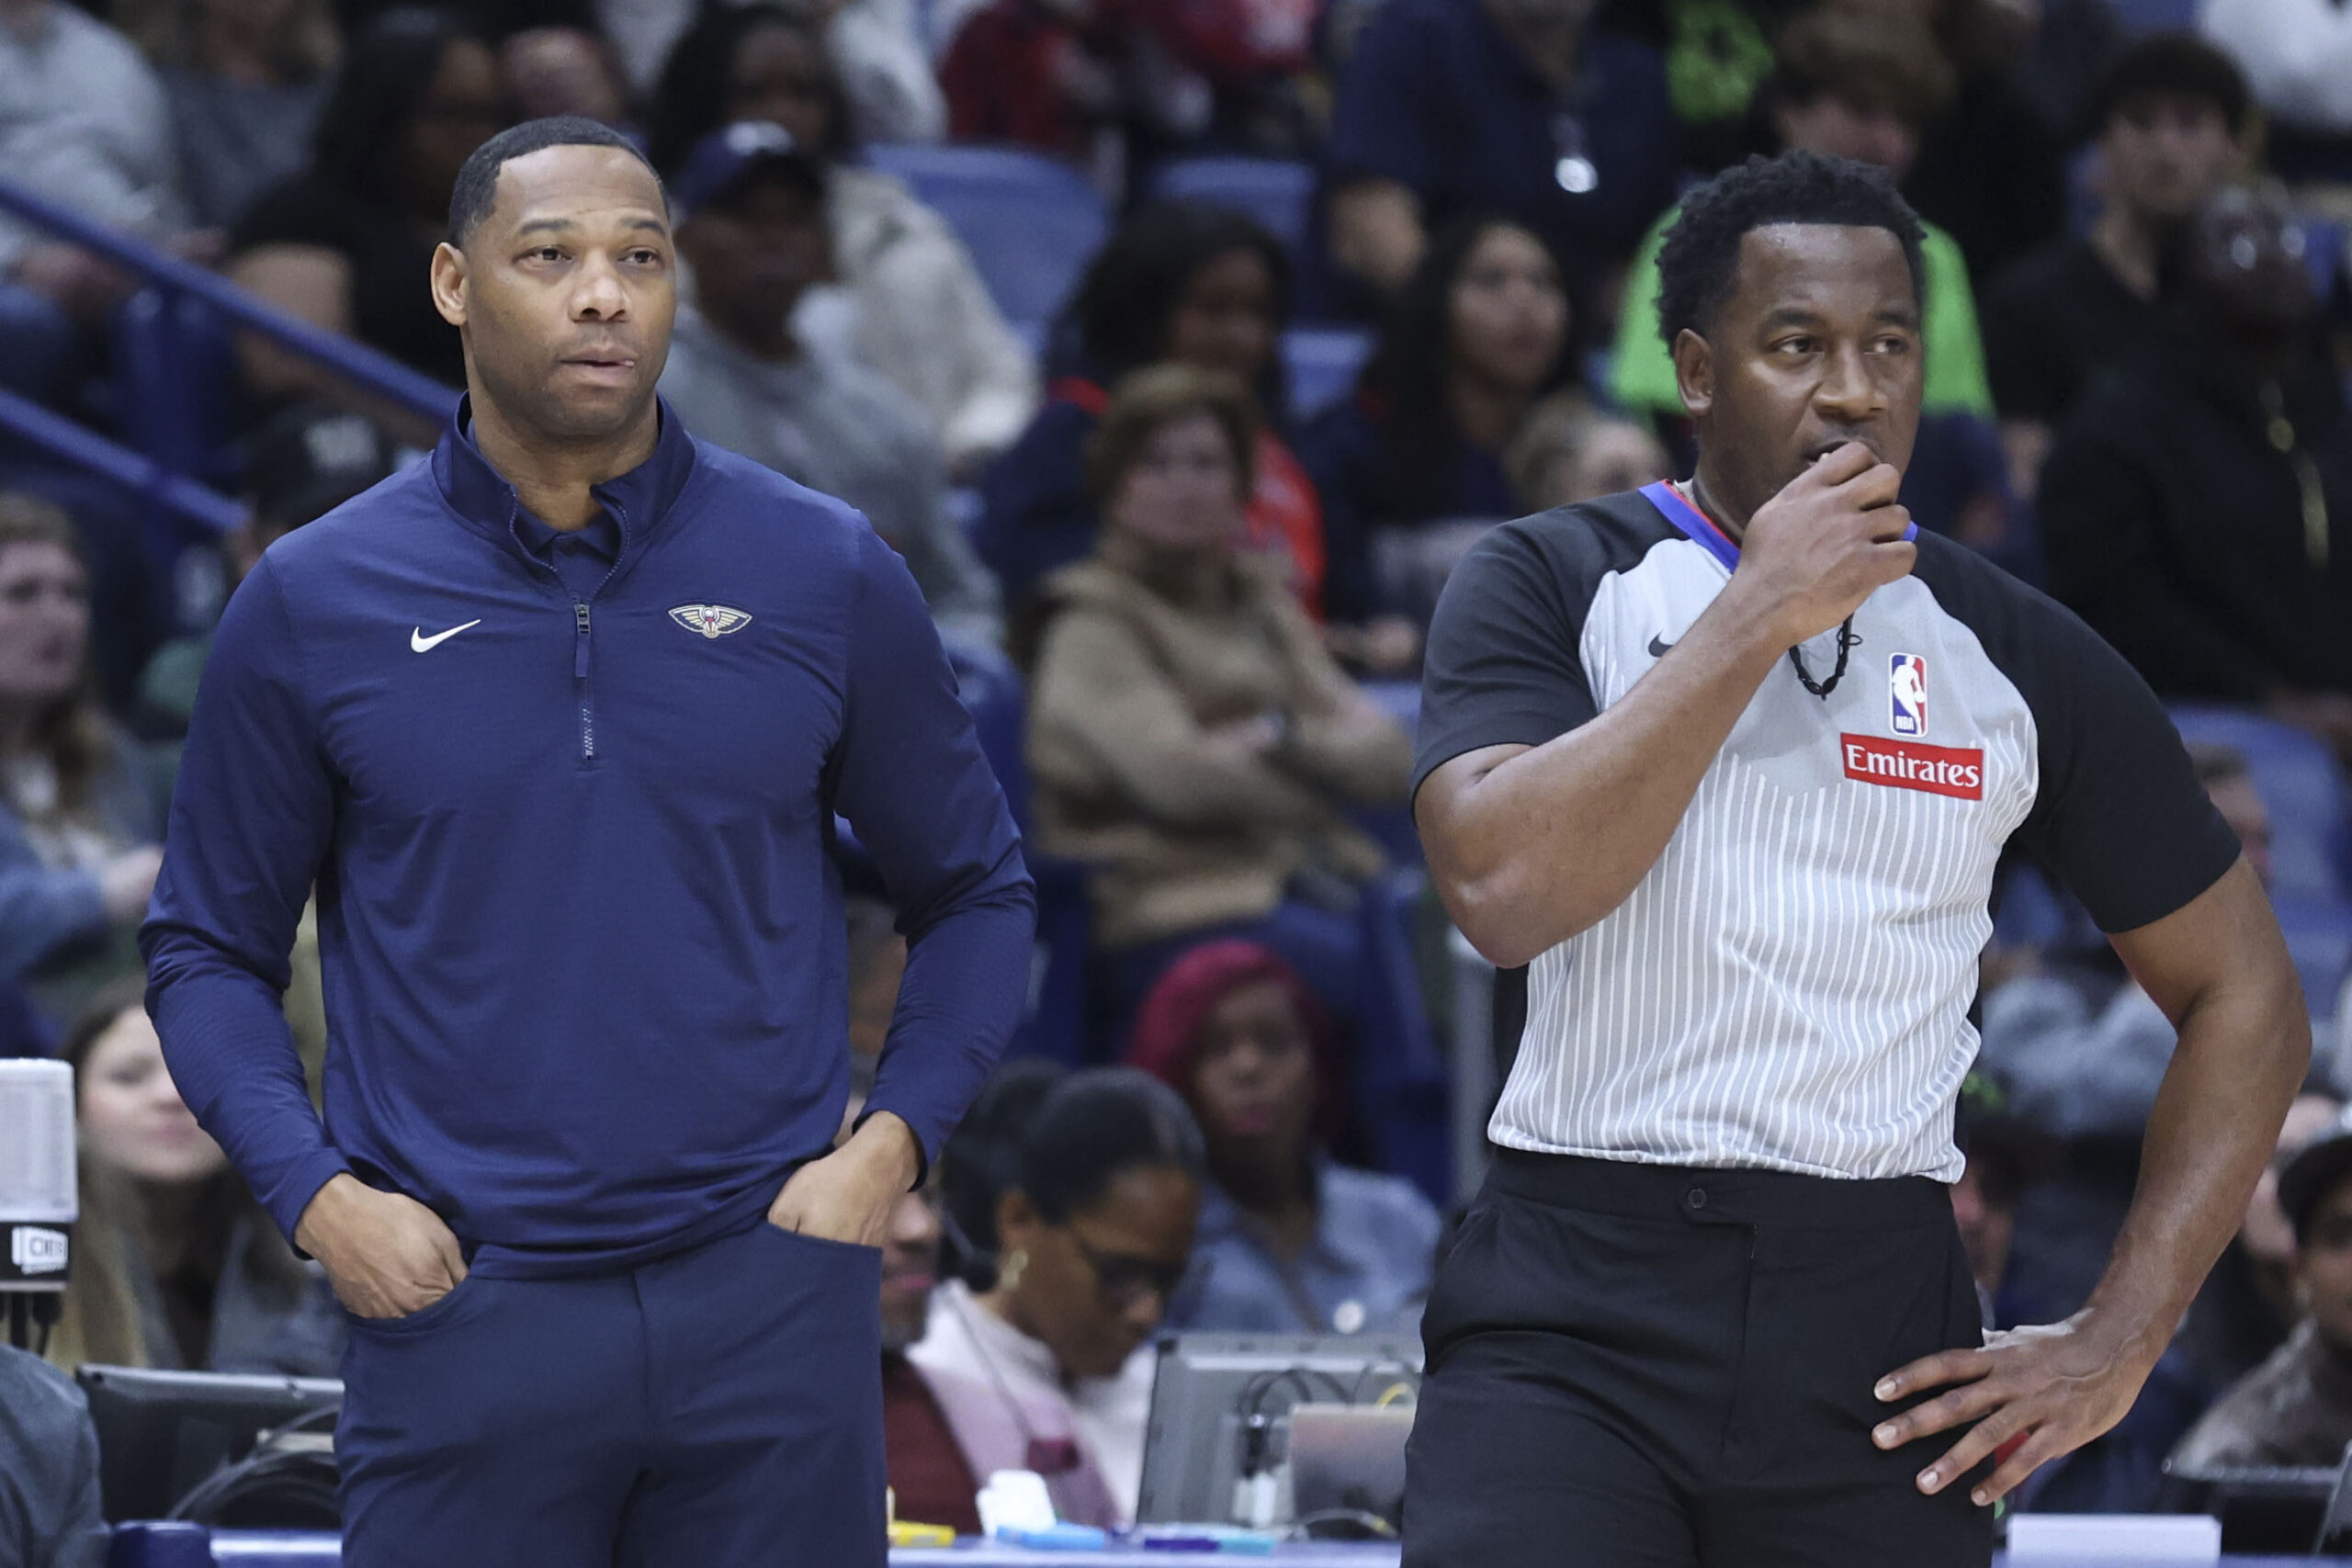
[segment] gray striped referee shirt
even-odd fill
[[[2034,856],[2075,893],[2106,931],[2126,931],[2170,914],[2210,886],[2236,859],[2238,844],[2198,785],[2173,726],[2143,681],[2075,616],[1960,547],[1927,535],[1913,575],[1881,589],[1859,610],[1848,671],[1826,700],[1808,692],[1786,660],[1777,663],[1740,717],[1656,865],[1610,916],[1505,977],[1498,1012],[1520,1043],[1488,1135],[1504,1147],[1703,1168],[1762,1168],[1848,1178],[1961,1175],[1951,1128],[1956,1092],[1978,1049],[1970,1019],[1996,863],[2010,844]],[[1430,636],[1414,786],[1451,758],[1489,745],[1546,743],[1622,699],[1727,584],[1737,548],[1665,486],[1504,524],[1476,546],[1448,582]],[[1835,665],[1834,631],[1800,650],[1816,682]]]

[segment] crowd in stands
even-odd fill
[[[909,562],[975,701],[1042,884],[1039,1014],[884,1246],[885,1393],[900,1516],[972,1528],[975,1480],[1008,1465],[1043,1472],[1066,1517],[1115,1524],[1135,1510],[1153,1336],[1162,1330],[1411,1331],[1457,1186],[1375,1168],[1396,1147],[1363,1082],[1400,995],[1442,1043],[1453,1038],[1441,913],[1417,886],[1407,788],[1422,635],[1453,562],[1492,524],[1687,472],[1691,435],[1657,321],[1657,251],[1690,183],[1748,155],[1798,148],[1874,164],[1924,215],[1926,413],[1903,498],[1921,525],[1979,551],[2077,612],[2186,715],[2225,710],[2256,742],[2196,750],[2199,772],[2280,898],[2324,1043],[2248,1220],[2130,1419],[2035,1482],[2027,1507],[2146,1508],[2165,1461],[2335,1462],[2352,1420],[2352,1004],[2339,1000],[2352,939],[2352,14],[2337,0],[488,0],[429,9],[373,0],[0,0],[0,395],[137,447],[141,400],[191,393],[142,379],[127,350],[141,275],[5,205],[28,193],[454,389],[464,361],[424,283],[466,154],[520,118],[582,113],[631,136],[667,183],[683,268],[663,398],[693,433],[853,503]],[[133,976],[174,763],[220,603],[267,547],[418,457],[438,429],[384,389],[260,334],[218,329],[199,422],[218,441],[197,476],[235,498],[243,524],[199,540],[136,490],[17,434],[0,434],[0,1048],[77,1066],[85,1242],[51,1359],[332,1373],[343,1320],[174,1093]],[[2063,1317],[2089,1294],[2127,1206],[2172,1027],[2063,897],[2018,866],[1984,959],[1982,1063],[1958,1113],[1971,1168],[1952,1194],[1989,1325]],[[1054,173],[1104,234],[1046,310],[1013,299],[989,264],[999,233],[907,159],[922,143]],[[906,953],[886,907],[852,906],[851,1035],[863,1063],[881,1050]],[[314,1081],[325,1055],[312,919],[287,1003]],[[1370,930],[1398,908],[1404,985],[1376,969]]]

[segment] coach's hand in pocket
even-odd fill
[[[2042,1464],[2075,1450],[2114,1427],[2130,1409],[2154,1364],[2154,1356],[2086,1312],[2062,1323],[1992,1333],[1984,1348],[1950,1350],[1915,1361],[1883,1379],[1874,1391],[1881,1402],[1893,1403],[1932,1389],[1959,1385],[1874,1427],[1871,1440],[1886,1450],[1973,1421],[1973,1428],[1917,1477],[1921,1492],[1935,1494],[1972,1472],[1989,1457],[1999,1461],[1992,1474],[1971,1488],[1971,1499],[1983,1506],[2008,1494]]]
[[[805,1164],[793,1173],[768,1211],[768,1221],[783,1229],[821,1238],[870,1247],[880,1246],[898,1200],[912,1187],[921,1168],[920,1149],[911,1129],[894,1113],[876,1111],[831,1154]]]
[[[322,1264],[337,1298],[356,1316],[370,1319],[396,1318],[420,1312],[453,1290],[468,1272],[458,1242],[445,1222],[431,1209],[402,1194],[376,1190],[346,1172],[329,1179],[306,1208],[296,1228],[296,1245]]]

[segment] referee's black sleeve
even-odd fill
[[[2075,614],[1948,541],[1923,539],[1917,572],[1946,609],[1970,626],[2029,704],[2036,726],[2039,781],[2034,805],[2013,839],[2070,888],[2106,933],[2133,930],[2172,914],[2211,886],[2237,859],[2241,845],[2198,781],[2172,718],[2137,671]]]
[[[1428,639],[1412,786],[1416,793],[1429,774],[1455,757],[1493,744],[1541,745],[1593,718],[1597,707],[1577,650],[1589,596],[1571,558],[1577,541],[1562,534],[1571,514],[1549,513],[1496,527],[1474,547],[1452,573],[1437,606]]]

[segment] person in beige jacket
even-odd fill
[[[1089,454],[1088,484],[1105,524],[1094,554],[1048,578],[1014,642],[1034,680],[1026,751],[1035,784],[1035,836],[1040,851],[1087,863],[1098,943],[1110,950],[1110,988],[1123,1004],[1190,942],[1246,931],[1276,947],[1340,1010],[1348,1010],[1355,962],[1354,888],[1384,868],[1381,850],[1348,818],[1349,806],[1401,803],[1411,766],[1408,737],[1335,665],[1274,565],[1242,551],[1244,504],[1250,492],[1258,419],[1246,389],[1223,374],[1171,364],[1140,370],[1119,384]]]

